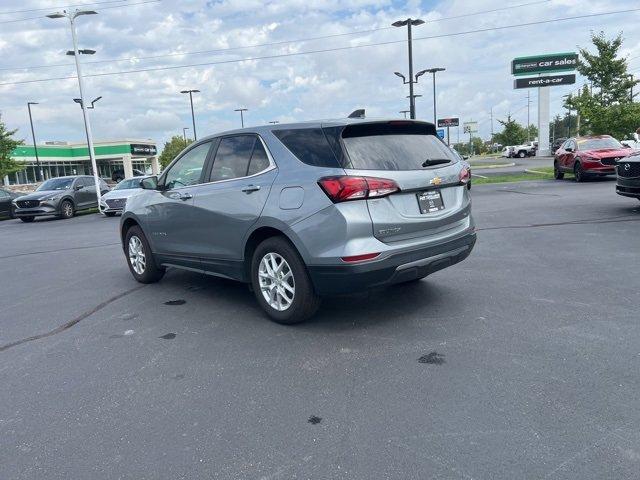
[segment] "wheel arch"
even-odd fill
[[[296,241],[295,236],[290,233],[284,225],[263,224],[255,227],[248,236],[244,243],[243,258],[243,270],[244,280],[250,281],[251,260],[255,251],[259,244],[268,238],[276,236],[281,236],[290,242],[304,260],[304,249],[300,249],[300,242]]]

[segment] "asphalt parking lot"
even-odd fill
[[[0,222],[0,479],[164,479],[193,478],[248,479],[338,478],[351,479],[640,479],[640,317],[638,313],[640,202],[616,196],[612,180],[576,184],[570,181],[475,186],[472,191],[479,232],[477,247],[467,260],[413,285],[396,286],[385,291],[327,299],[313,321],[289,328],[267,321],[245,285],[174,269],[159,284],[142,286],[134,282],[126,266],[117,235],[118,219],[87,215],[68,220],[8,221]]]

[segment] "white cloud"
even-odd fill
[[[558,51],[574,51],[579,46],[588,46],[590,30],[605,30],[609,36],[624,31],[624,52],[633,58],[630,70],[640,70],[640,33],[635,14],[598,17],[505,30],[424,40],[420,38],[469,30],[636,7],[632,0],[563,0],[451,20],[447,17],[503,7],[493,0],[457,0],[403,3],[381,0],[314,0],[242,1],[168,0],[155,4],[99,10],[100,15],[78,19],[80,46],[98,50],[95,56],[81,59],[85,62],[134,57],[121,62],[84,64],[85,74],[224,61],[401,40],[405,39],[405,30],[390,28],[358,35],[193,55],[185,53],[291,40],[387,27],[395,20],[409,16],[423,18],[429,22],[414,29],[414,70],[437,66],[448,68],[437,77],[439,113],[480,121],[481,135],[488,136],[490,108],[497,119],[512,111],[520,122],[526,118],[526,91],[514,91],[508,63],[515,56]],[[200,136],[240,125],[235,108],[248,107],[247,122],[288,121],[342,116],[361,106],[374,116],[399,116],[398,110],[407,109],[407,89],[392,72],[407,72],[406,42],[331,52],[176,69],[87,78],[87,97],[103,96],[92,115],[96,139],[123,136],[151,137],[160,142],[191,124],[189,100],[178,92],[185,88],[201,89],[194,99]],[[34,114],[38,138],[80,140],[84,137],[80,111],[71,99],[78,96],[77,83],[71,79],[0,87],[0,111],[10,128],[19,128],[21,137],[29,137],[26,101],[38,101]],[[23,70],[25,66],[68,64],[72,61],[63,54],[70,46],[70,35],[65,21],[45,19],[2,24],[0,68],[14,67],[18,70],[0,70],[0,83],[6,82],[73,75],[73,65],[44,69]],[[416,87],[418,115],[423,118],[432,119],[431,77],[425,74]],[[3,0],[2,11],[43,7],[47,1]],[[572,87],[560,87],[552,91],[552,113],[561,111],[560,97]],[[183,54],[154,60],[140,58],[169,53]],[[32,15],[0,15],[0,21]],[[508,0],[512,4],[527,3],[523,0]],[[537,110],[533,95],[532,118]]]

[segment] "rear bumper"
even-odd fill
[[[460,262],[470,255],[476,241],[476,235],[474,231],[468,231],[465,235],[444,243],[395,254],[378,261],[349,265],[335,265],[309,266],[308,270],[317,293],[321,295],[329,295],[351,293],[408,281],[425,276]]]

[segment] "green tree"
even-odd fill
[[[627,59],[618,57],[623,40],[620,35],[609,41],[601,31],[599,34],[591,37],[596,53],[591,53],[585,49],[580,49],[581,58],[577,68],[580,73],[587,78],[590,86],[585,85],[577,95],[569,96],[565,101],[565,106],[576,111],[580,118],[579,134],[609,134],[617,138],[624,138],[640,127],[640,104],[634,103],[630,97],[631,87],[640,82],[632,79],[627,70]]]
[[[159,157],[159,161],[162,167],[162,168],[166,168],[182,150],[183,150],[193,141],[190,139],[184,140],[183,136],[175,135],[167,142],[166,141],[161,153]]]
[[[0,179],[7,175],[23,170],[24,166],[17,162],[12,158],[12,154],[16,147],[23,144],[23,141],[14,139],[13,136],[17,130],[7,130],[0,116]]]
[[[509,114],[506,120],[497,120],[504,127],[502,131],[494,135],[494,141],[501,144],[504,146],[508,146],[521,144],[525,142],[527,138],[527,132],[525,128],[514,120]],[[535,130],[535,135],[537,135],[537,127]],[[530,129],[535,127],[531,125]]]

